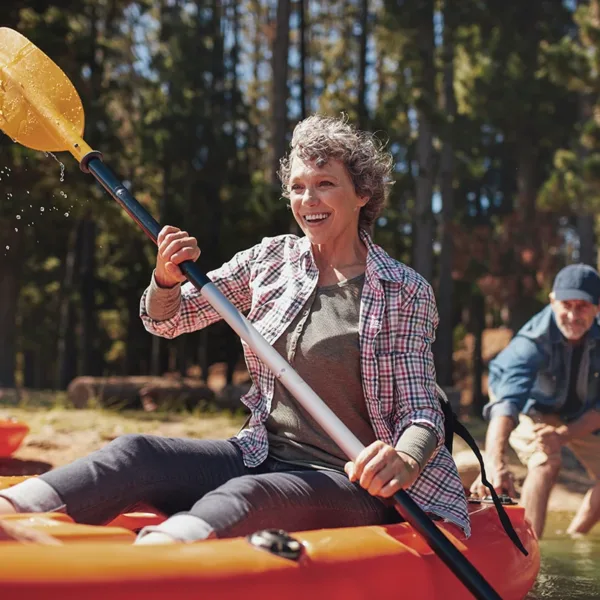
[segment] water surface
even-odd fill
[[[599,523],[587,537],[573,540],[564,533],[573,515],[566,513],[551,513],[543,539],[540,545],[542,560],[541,570],[534,588],[526,600],[600,600],[600,525]]]

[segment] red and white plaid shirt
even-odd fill
[[[368,249],[364,285],[361,300],[359,326],[362,380],[366,403],[376,437],[386,443],[395,446],[404,430],[413,423],[422,423],[434,430],[438,438],[438,450],[408,492],[423,510],[459,525],[468,537],[470,528],[465,494],[453,459],[444,445],[444,421],[435,386],[435,371],[431,347],[438,322],[436,303],[430,285],[413,270],[393,259],[381,248],[373,243],[366,232],[361,231],[361,237]],[[308,239],[289,235],[263,239],[260,244],[237,254],[226,264],[208,274],[209,278],[238,309],[242,311],[271,345],[281,336],[306,303],[317,285],[319,275]],[[236,438],[247,466],[254,467],[263,462],[269,453],[265,422],[269,414],[274,390],[274,375],[243,341],[245,357],[253,385],[242,401],[251,411],[250,423]],[[182,299],[179,313],[166,321],[154,321],[145,311],[145,292],[141,300],[141,316],[147,331],[168,338],[202,329],[221,318],[192,284],[182,285]]]

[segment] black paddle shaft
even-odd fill
[[[271,347],[252,325],[217,289],[196,264],[186,260],[178,266],[193,285],[197,288],[213,307],[244,341],[248,344],[306,409],[352,460],[364,449],[363,445],[299,376],[275,349]],[[432,549],[473,595],[478,600],[501,600],[501,598],[481,574],[435,525],[425,513],[404,490],[400,490],[394,496],[397,509],[402,516],[427,542]],[[91,173],[105,189],[142,229],[151,240],[156,243],[161,226],[135,198],[102,161],[100,153],[94,151],[83,159],[80,166],[83,171]]]

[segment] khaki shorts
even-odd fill
[[[542,423],[554,426],[565,424],[560,417],[554,414],[536,413],[530,416],[522,414],[519,415],[519,424],[510,435],[509,443],[522,463],[530,469],[548,463],[560,465],[562,461],[560,452],[549,455],[537,448],[535,438],[534,425]],[[566,446],[586,470],[589,476],[595,480],[600,480],[600,436],[589,434],[585,437],[571,440]],[[496,401],[490,389],[489,396],[491,401]]]
[[[551,414],[537,414],[531,416],[519,414],[519,424],[512,432],[509,439],[510,446],[514,449],[520,461],[530,469],[547,463],[561,464],[561,452],[547,454],[536,447],[534,424],[543,423],[554,426],[559,426],[565,423],[558,416]],[[600,479],[600,437],[593,434],[589,434],[585,437],[571,440],[566,446],[584,467],[592,479],[596,480]]]

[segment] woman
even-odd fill
[[[280,172],[284,193],[304,237],[285,235],[266,239],[208,275],[213,282],[289,362],[366,446],[354,462],[347,462],[343,453],[245,344],[243,350],[254,385],[242,400],[252,412],[249,424],[235,438],[220,441],[171,439],[149,436],[123,436],[85,458],[0,493],[0,512],[66,510],[77,522],[104,523],[143,500],[172,516],[161,525],[140,531],[137,544],[166,543],[243,535],[265,527],[299,530],[389,523],[398,517],[387,499],[403,487],[426,512],[456,524],[470,535],[466,498],[452,458],[443,444],[443,417],[436,394],[431,346],[438,318],[434,298],[428,282],[373,244],[368,232],[381,210],[391,183],[391,158],[372,135],[355,130],[344,119],[313,116],[296,125],[289,155],[282,161]],[[196,240],[180,229],[166,226],[159,235],[156,269],[141,302],[141,316],[148,331],[169,338],[203,328],[221,318],[192,285],[180,285],[185,279],[177,265],[185,260],[197,260],[200,254]]]

